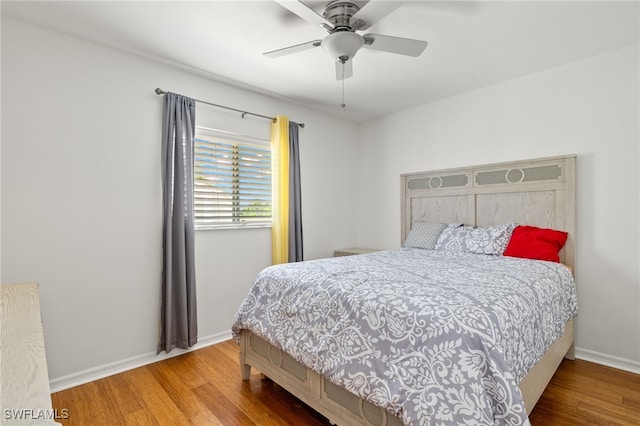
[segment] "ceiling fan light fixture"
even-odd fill
[[[364,45],[364,41],[363,37],[353,32],[345,31],[331,33],[322,40],[321,46],[334,60],[339,61],[352,59],[360,48]]]

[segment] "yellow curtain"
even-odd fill
[[[272,163],[273,195],[273,204],[272,213],[273,217],[272,232],[272,264],[288,263],[289,215],[289,121],[288,117],[281,115],[276,115],[276,121],[272,123],[271,132]]]

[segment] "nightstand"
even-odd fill
[[[339,249],[334,251],[334,257],[347,256],[362,254],[370,253],[374,252],[379,251],[378,249],[358,248],[348,248],[346,249]]]

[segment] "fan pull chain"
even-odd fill
[[[342,60],[342,100],[341,107],[344,108],[346,107],[345,100],[345,62],[347,61]]]

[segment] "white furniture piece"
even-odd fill
[[[568,239],[560,255],[560,261],[575,271],[575,156],[556,157],[401,175],[401,241],[405,240],[414,222],[463,223],[467,225],[486,226],[513,222],[568,232]],[[243,330],[240,337],[240,361],[243,379],[248,380],[252,366],[336,424],[342,425],[387,426],[403,425],[399,418],[335,385],[312,370],[300,364],[287,354],[247,330]],[[566,323],[564,334],[548,349],[543,357],[519,384],[528,414],[532,410],[563,358],[573,359],[574,321]]]
[[[54,419],[65,414],[55,411],[52,407],[40,309],[38,283],[33,282],[0,286],[0,425],[57,425]]]
[[[361,254],[365,254],[375,252],[380,250],[376,249],[362,248],[355,247],[353,248],[339,249],[334,251],[334,257],[348,256]]]

